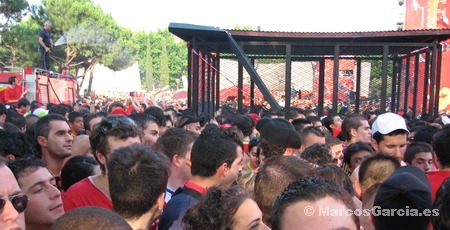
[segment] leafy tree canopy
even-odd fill
[[[27,1],[28,0],[0,0],[0,31],[12,25],[21,21],[22,19],[26,14],[26,9],[27,9],[29,5]]]

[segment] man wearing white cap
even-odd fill
[[[375,149],[376,153],[383,153],[391,155],[398,158],[401,161],[403,161],[403,157],[406,150],[407,144],[407,136],[409,132],[406,125],[406,121],[400,116],[394,113],[389,112],[379,115],[372,125],[372,135],[371,146]]]

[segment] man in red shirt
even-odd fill
[[[28,89],[25,89],[25,91],[22,91],[21,82],[18,81],[16,76],[10,76],[8,80],[9,85],[5,90],[5,102],[8,104],[12,104],[16,106],[19,99],[23,97],[28,93]]]
[[[439,131],[433,136],[432,145],[434,151],[433,158],[435,163],[438,167],[438,171],[428,172],[427,176],[430,181],[431,186],[432,190],[432,200],[434,201],[436,197],[436,193],[439,188],[443,182],[446,178],[450,177],[450,155],[449,151],[450,147],[450,127],[445,127]]]
[[[21,82],[18,81],[16,76],[11,76],[8,81],[10,85],[6,88],[4,92],[5,102],[9,104],[12,104],[16,106],[20,98],[24,97],[28,92],[28,88],[24,91],[22,91]]]
[[[107,162],[111,153],[116,149],[130,145],[134,143],[141,143],[141,137],[140,132],[134,121],[130,118],[120,115],[114,115],[103,119],[92,132],[90,136],[90,142],[93,154],[96,159],[100,164],[101,174],[93,176],[90,176],[74,184],[65,192],[63,198],[64,210],[69,211],[84,206],[96,206],[105,208],[111,210],[113,208],[109,190]]]

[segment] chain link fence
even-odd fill
[[[292,54],[290,64],[286,58],[286,53],[276,51],[286,50],[285,46],[277,46],[269,47],[245,45],[244,48],[256,71],[270,93],[281,107],[286,107],[286,95],[290,96],[288,106],[309,109],[316,109],[324,113],[334,110],[338,112],[344,107],[349,111],[380,110],[384,108],[393,112],[401,111],[419,114],[427,110],[427,96],[430,92],[429,80],[430,60],[430,47],[391,46],[385,50],[384,46],[340,46],[338,52],[338,58],[334,57],[335,47],[292,46]],[[250,94],[252,87],[252,79],[244,68],[242,76],[242,88],[239,88],[239,61],[232,54],[220,59],[220,104],[227,104],[238,107],[238,91],[243,90],[242,106],[259,105],[268,105],[268,102],[258,88],[254,85],[254,93]],[[318,55],[316,49],[321,49],[326,54]],[[290,85],[286,88],[286,82],[290,78]],[[386,71],[385,78],[382,72]],[[286,76],[289,71],[291,76]],[[384,101],[384,105],[380,104]]]

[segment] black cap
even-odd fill
[[[275,145],[282,147],[296,148],[297,149],[301,147],[300,137],[299,133],[295,130],[294,126],[287,120],[283,118],[264,118],[257,121],[256,128],[260,133],[261,138],[263,138],[267,140]]]
[[[392,173],[380,186],[375,197],[373,213],[375,217],[375,223],[376,227],[394,229],[426,229],[430,219],[430,216],[423,215],[423,210],[432,210],[431,186],[426,174],[419,169],[413,166],[402,166]],[[381,215],[385,209],[391,209],[403,210],[405,213],[392,212],[391,216]],[[410,215],[406,215],[408,211]],[[415,214],[416,212],[420,214]]]

